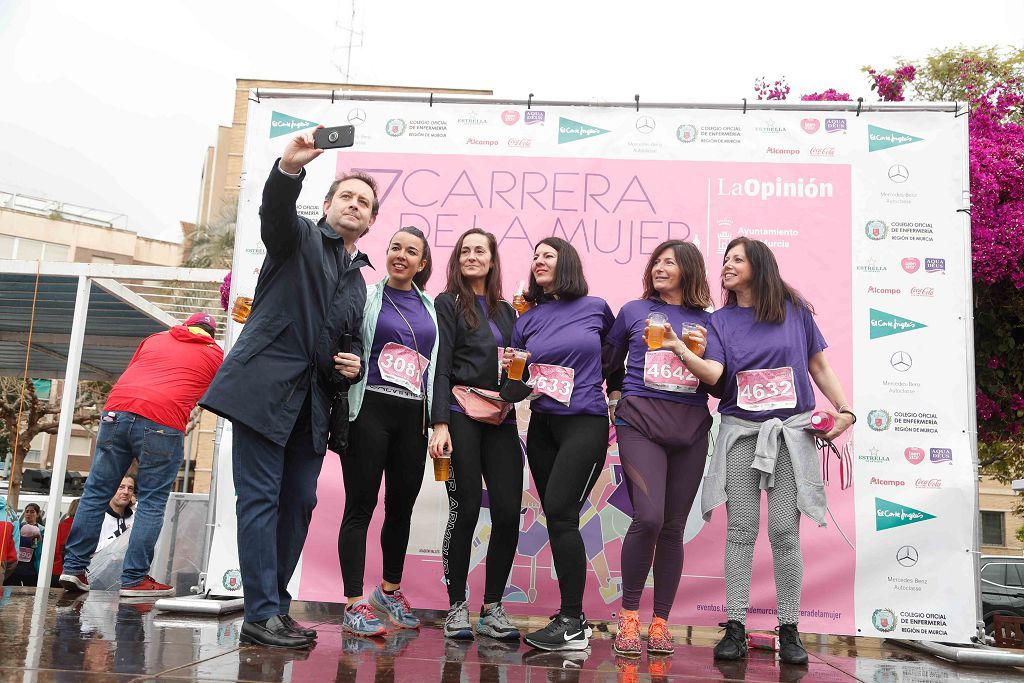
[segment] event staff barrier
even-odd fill
[[[507,296],[527,273],[535,242],[552,234],[572,241],[583,259],[592,294],[606,298],[614,310],[642,291],[640,275],[652,248],[667,238],[690,240],[705,254],[716,302],[721,300],[717,276],[726,243],[740,235],[769,243],[786,278],[813,302],[831,361],[860,419],[821,463],[830,509],[827,527],[802,524],[805,569],[800,631],[965,643],[976,631],[976,467],[969,222],[967,213],[967,117],[942,104],[762,103],[755,105],[586,104],[470,98],[328,93],[309,95],[254,93],[249,105],[231,296],[252,294],[263,258],[258,213],[263,182],[290,136],[318,125],[355,124],[355,147],[330,151],[308,165],[298,210],[314,220],[320,216],[324,193],[336,174],[353,168],[372,173],[381,187],[381,216],[359,246],[381,270],[387,241],[398,226],[413,225],[427,233],[437,265],[428,293],[443,290],[444,264],[459,233],[473,226],[488,229],[499,238]],[[621,598],[619,554],[632,513],[613,437],[606,468],[584,507],[580,522],[590,565],[584,608],[590,618],[608,619]],[[685,568],[671,622],[708,626],[724,621],[723,549],[726,531],[724,510],[704,524],[695,505],[687,524]],[[342,476],[338,458],[328,453],[319,482],[317,506],[294,587],[300,599],[342,602],[336,540],[343,507]],[[531,479],[526,477],[517,556],[504,601],[512,613],[551,614],[559,605],[544,520]],[[448,508],[444,488],[427,473],[416,509],[403,588],[416,607],[447,608],[440,556]],[[239,595],[229,432],[226,424],[216,463],[216,521],[206,586],[216,594]],[[776,624],[771,552],[764,532],[756,547],[749,627],[770,628]],[[478,525],[470,579],[471,602],[481,596],[489,519],[485,508]],[[366,575],[379,576],[379,557],[369,555]],[[518,414],[523,439],[530,411],[524,404]],[[380,509],[370,535],[379,531]]]

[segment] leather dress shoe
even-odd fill
[[[287,629],[300,636],[310,639],[317,639],[317,632],[316,630],[303,627],[291,617],[287,613],[279,617],[281,621]]]
[[[269,618],[264,624],[253,622],[243,622],[239,639],[240,644],[262,645],[272,647],[298,649],[310,647],[315,642],[310,638],[298,635],[286,626],[279,615]]]

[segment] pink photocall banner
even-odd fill
[[[363,169],[378,179],[382,200],[379,218],[360,246],[377,268],[366,273],[369,282],[385,276],[385,249],[395,229],[406,224],[418,227],[429,237],[435,271],[427,289],[432,295],[444,289],[447,259],[461,231],[481,226],[498,237],[507,299],[518,281],[528,279],[532,250],[540,239],[553,235],[568,239],[580,253],[592,294],[606,299],[616,313],[621,304],[640,295],[642,271],[655,246],[668,238],[692,241],[704,254],[716,303],[720,301],[719,274],[725,243],[742,234],[771,244],[785,278],[816,306],[818,323],[829,345],[828,356],[847,393],[852,395],[851,266],[851,174],[849,165],[717,162],[368,153],[346,151],[337,155],[337,170]],[[801,631],[855,635],[853,607],[855,571],[853,489],[840,489],[839,461],[824,461],[830,514],[826,528],[804,520],[800,531],[805,560]],[[589,563],[584,605],[589,617],[606,620],[618,609],[621,597],[620,551],[632,512],[612,431],[606,467],[582,511],[581,527]],[[672,615],[673,623],[712,626],[725,619],[724,563],[725,509],[717,510],[708,524],[699,520],[699,496],[687,525],[684,572]],[[525,477],[518,552],[503,601],[512,613],[549,614],[558,610],[559,598],[543,516],[529,471]],[[327,455],[319,482],[318,500],[304,554],[299,595],[300,599],[343,601],[336,540],[345,500],[338,457]],[[447,514],[442,484],[425,479],[402,585],[415,607],[447,609],[439,548]],[[763,503],[761,532],[756,546],[749,626],[769,629],[776,624],[774,578]],[[470,603],[481,600],[486,548],[490,529],[485,497],[472,553]],[[368,535],[366,591],[381,579],[379,539],[384,491]],[[528,408],[519,407],[520,433],[525,447]],[[647,615],[652,608],[649,585],[640,608]]]

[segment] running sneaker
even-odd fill
[[[511,622],[501,603],[497,603],[490,609],[481,608],[477,631],[481,635],[501,640],[519,640],[520,632]]]
[[[548,625],[541,629],[526,635],[524,639],[527,644],[540,649],[549,651],[560,650],[585,650],[589,644],[589,638],[586,634],[586,627],[582,617],[576,618],[559,614],[554,616]]]
[[[649,654],[660,655],[670,655],[674,653],[674,642],[673,637],[670,632],[666,620],[655,616],[648,630],[647,645],[647,650]]]
[[[580,617],[584,630],[585,634],[588,639],[593,636],[593,630],[587,619],[585,615],[581,613]]]
[[[459,640],[472,640],[474,637],[471,625],[469,619],[469,615],[466,601],[461,601],[454,604],[450,609],[447,614],[443,628],[444,637]]]
[[[618,617],[617,630],[612,648],[615,653],[627,657],[637,657],[641,656],[640,631],[640,621],[636,615],[620,613]]]
[[[127,597],[148,597],[171,596],[175,595],[175,590],[172,586],[158,582],[150,576],[146,575],[140,582],[130,586],[122,586],[120,590],[120,595]]]
[[[382,586],[378,584],[369,598],[370,604],[375,608],[385,613],[392,624],[401,628],[415,629],[420,627],[420,620],[412,612],[411,605],[399,589],[390,594],[384,592]]]
[[[799,636],[796,624],[782,624],[778,627],[779,637],[779,651],[781,661],[788,664],[807,664],[808,660],[808,654]]]
[[[735,620],[729,620],[719,625],[725,627],[725,635],[714,648],[714,659],[719,660],[734,661],[746,658],[748,651],[744,624]]]
[[[365,637],[382,636],[386,634],[386,630],[383,624],[366,600],[362,600],[346,608],[344,614],[342,627],[343,631]]]
[[[59,579],[60,584],[66,591],[77,592],[88,592],[90,588],[86,573],[84,571],[79,573],[74,574],[62,573]]]

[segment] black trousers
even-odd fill
[[[421,432],[422,405],[419,401],[367,391],[357,419],[350,426],[348,452],[341,457],[346,501],[338,539],[338,550],[346,598],[363,595],[367,529],[377,504],[382,477],[385,485],[385,515],[380,537],[384,582],[401,583],[408,544],[412,511],[423,480],[427,446],[427,439]]]
[[[590,493],[605,463],[608,445],[608,418],[603,415],[551,415],[535,412],[531,415],[527,443],[528,462],[541,499],[542,508],[545,513],[550,544],[561,595],[560,614],[577,618],[581,613],[586,574],[587,557],[578,524],[583,502]]]
[[[522,500],[523,464],[516,424],[490,425],[476,421],[454,410],[450,416],[449,431],[452,442],[452,474],[447,484],[449,511],[442,556],[450,604],[466,600],[466,587],[473,537],[481,508],[483,491],[482,482],[486,482],[491,522],[491,531],[487,549],[484,604],[499,602],[502,598],[516,553],[520,512]]]

